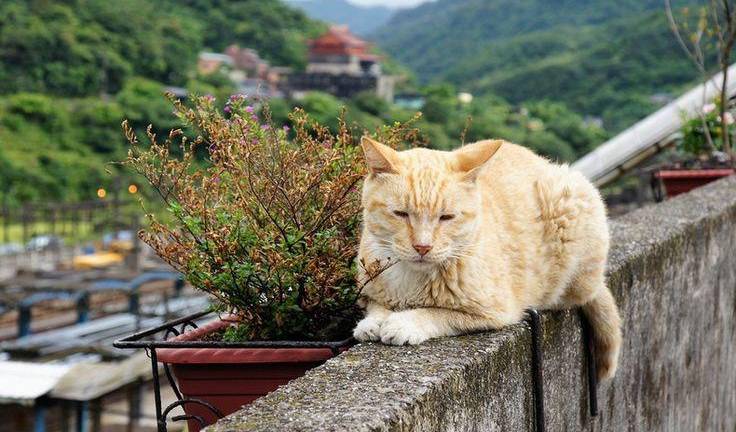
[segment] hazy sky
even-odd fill
[[[356,4],[365,5],[382,5],[392,7],[408,7],[415,6],[421,3],[423,3],[430,0],[348,0],[351,2]]]

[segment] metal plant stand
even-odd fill
[[[206,401],[196,398],[185,398],[182,394],[168,364],[164,363],[162,367],[167,380],[175,395],[177,400],[164,408],[161,399],[161,384],[160,369],[158,363],[157,349],[166,348],[314,348],[329,348],[336,356],[352,339],[334,342],[288,341],[260,341],[242,342],[200,341],[172,341],[167,339],[183,334],[187,329],[194,329],[198,328],[196,321],[202,320],[215,312],[205,311],[167,322],[157,327],[142,331],[114,342],[113,346],[120,349],[144,349],[151,361],[155,406],[158,432],[167,432],[167,420],[172,411],[178,407],[183,407],[188,404],[199,405],[205,408],[218,419],[224,417],[223,413],[214,406]],[[171,421],[175,422],[192,420],[197,422],[201,428],[206,427],[206,420],[200,416],[186,414],[171,417]],[[163,340],[156,340],[152,338],[159,333],[163,334]]]

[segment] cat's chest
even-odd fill
[[[382,274],[374,288],[369,294],[374,299],[393,309],[403,309],[417,307],[429,307],[456,308],[461,306],[466,299],[466,290],[463,283],[462,275],[455,270],[451,271],[442,271],[435,269],[423,271],[398,265],[392,268]]]

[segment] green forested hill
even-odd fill
[[[375,38],[383,49],[413,69],[421,79],[428,81],[449,81],[473,93],[495,93],[513,102],[546,99],[562,102],[581,114],[601,116],[608,130],[617,131],[656,108],[649,98],[654,94],[677,91],[696,77],[696,72],[677,45],[668,27],[661,0],[627,0],[614,2],[605,0],[441,0],[398,13],[385,27],[375,33]]]
[[[130,76],[140,76],[171,85],[183,85],[191,76],[197,55],[202,48],[221,50],[233,42],[257,49],[267,59],[281,65],[301,66],[306,56],[305,39],[318,33],[323,26],[277,0],[119,0],[5,0],[0,3],[0,94],[22,91],[31,91],[71,96],[118,92]]]
[[[196,57],[202,49],[220,50],[232,42],[258,49],[265,58],[281,65],[302,66],[306,58],[305,39],[319,33],[325,26],[276,0],[4,0],[0,4],[0,194],[7,191],[14,201],[40,199],[73,200],[93,197],[97,188],[111,182],[113,177],[105,170],[117,170],[108,161],[121,159],[126,149],[120,129],[121,120],[128,117],[140,130],[151,121],[162,130],[172,126],[171,108],[162,97],[165,85],[182,86],[197,92],[224,95],[232,90],[223,76],[199,77],[196,73]]]
[[[151,122],[159,133],[177,126],[162,95],[166,86],[178,86],[195,93],[216,95],[221,105],[235,88],[223,73],[200,77],[196,71],[197,54],[204,49],[220,51],[233,42],[254,49],[274,64],[300,67],[306,60],[306,39],[320,33],[326,26],[276,0],[0,0],[0,196],[9,193],[11,203],[37,200],[70,201],[93,198],[98,187],[110,187],[114,177],[124,173],[108,162],[122,159],[127,148],[120,131],[120,121],[126,117],[139,132]],[[570,162],[603,140],[606,132],[583,121],[582,117],[556,102],[523,101],[512,94],[506,94],[516,102],[511,104],[492,94],[503,74],[473,81],[473,90],[489,93],[471,101],[459,102],[457,92],[465,89],[464,68],[446,71],[459,85],[430,85],[415,89],[425,98],[424,116],[415,123],[430,146],[447,149],[457,146],[462,136],[469,141],[493,137],[511,140],[557,160]],[[357,133],[414,117],[415,113],[366,93],[356,95],[351,101],[341,101],[327,94],[315,92],[298,101],[272,100],[273,120],[285,121],[289,109],[299,105],[322,123],[335,129],[342,106],[348,106],[348,120]],[[483,62],[470,66],[485,70]]]

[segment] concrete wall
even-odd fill
[[[619,372],[613,381],[599,385],[600,416],[590,419],[580,324],[576,312],[550,312],[543,315],[544,376],[547,430],[623,430],[734,431],[736,427],[736,295],[736,176],[661,204],[630,213],[612,223],[613,244],[610,257],[610,284],[624,317],[624,342]],[[391,347],[374,344],[360,345],[212,426],[208,431],[515,431],[534,430],[530,359],[530,333],[526,324],[517,324],[502,331],[438,340],[416,347]]]

